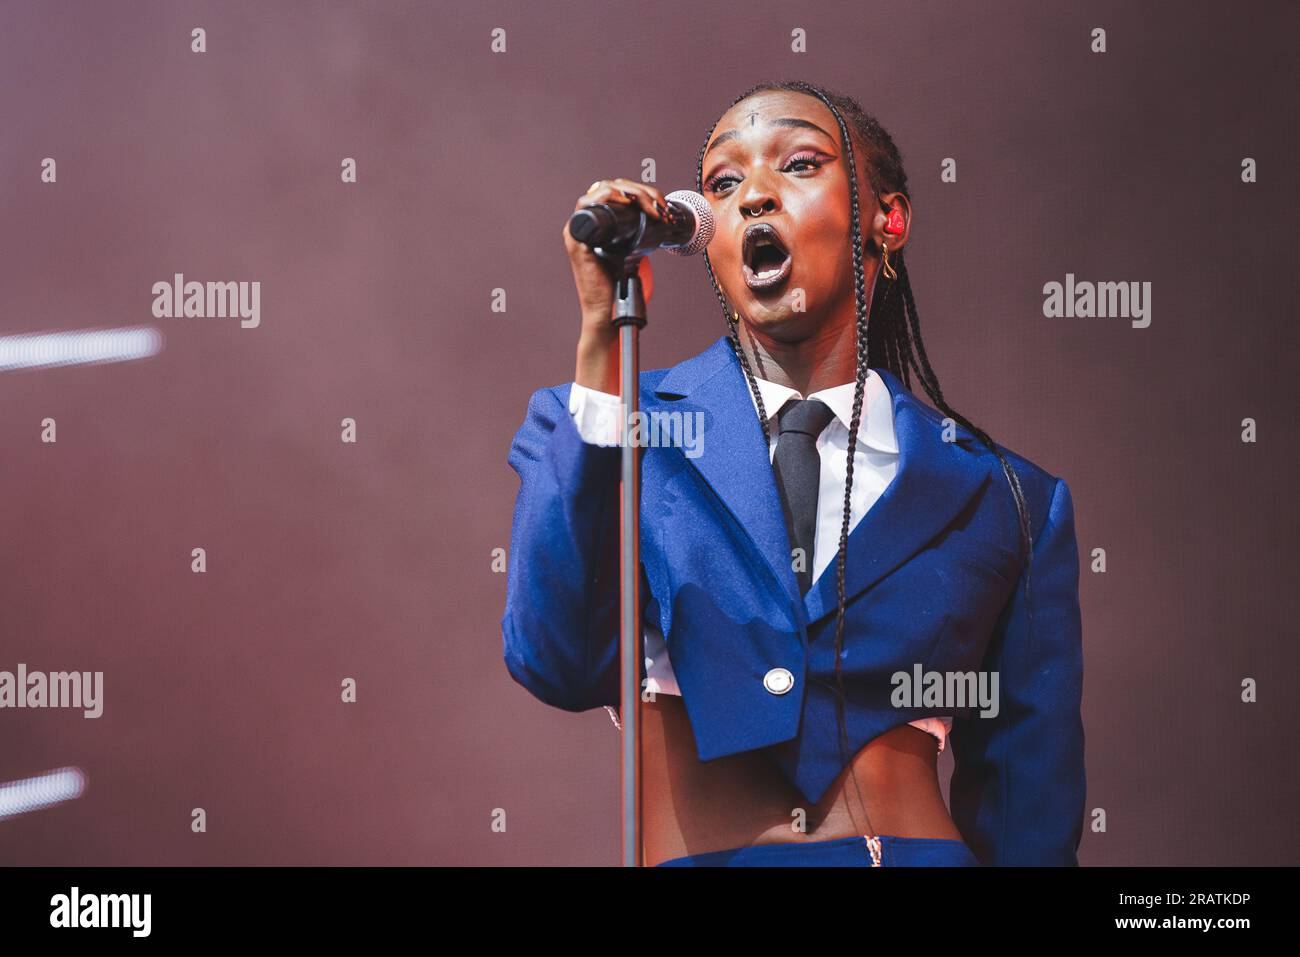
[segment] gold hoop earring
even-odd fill
[[[887,242],[882,242],[882,273],[887,280],[895,280],[897,277],[897,273],[889,263]]]

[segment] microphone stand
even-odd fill
[[[629,441],[633,420],[639,408],[639,331],[646,323],[644,292],[638,271],[642,256],[636,254],[614,260],[618,268],[613,324],[619,329],[620,357],[620,406],[624,415],[621,429],[620,526],[620,709],[622,713],[621,789],[622,797],[622,866],[642,866],[641,711],[640,676],[642,655],[642,625],[640,619],[640,570],[639,520],[640,480],[637,445]]]
[[[641,756],[642,722],[640,677],[643,658],[640,594],[640,477],[637,445],[628,440],[639,409],[639,332],[646,323],[646,304],[638,267],[647,253],[663,245],[657,236],[647,237],[649,223],[646,212],[640,212],[636,228],[616,236],[608,246],[589,243],[591,237],[608,235],[603,224],[577,213],[570,221],[570,234],[591,246],[593,253],[608,266],[616,282],[612,324],[619,329],[620,358],[621,458],[620,497],[620,669],[622,836],[622,866],[643,866],[642,792]],[[681,190],[668,196],[668,222],[681,225],[671,201],[683,203],[695,211],[695,227],[686,241],[665,247],[686,256],[702,249],[710,242],[713,232],[713,218],[707,201],[700,195]]]

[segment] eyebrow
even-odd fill
[[[813,123],[804,119],[785,117],[771,120],[767,125],[777,127],[800,128],[808,129],[818,132],[830,139],[834,139],[825,130]],[[706,155],[714,148],[740,135],[739,130],[733,129],[719,135],[706,150]]]

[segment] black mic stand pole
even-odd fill
[[[639,331],[646,323],[646,307],[639,269],[644,254],[665,244],[657,238],[647,239],[649,221],[646,212],[640,212],[635,230],[615,237],[607,247],[591,241],[608,232],[607,218],[579,212],[570,221],[570,235],[591,246],[593,253],[606,264],[616,283],[611,323],[619,329],[620,358],[621,458],[620,497],[620,671],[622,830],[623,866],[643,866],[641,743],[642,722],[640,678],[643,659],[640,593],[640,481],[638,445],[629,438],[639,407]],[[673,207],[673,201],[684,203],[694,211],[695,227],[682,242],[665,248],[686,255],[702,250],[713,237],[713,219],[707,200],[697,194],[680,191],[669,196],[665,218],[673,225],[683,225]]]
[[[622,793],[622,866],[642,866],[641,738],[642,734],[640,680],[642,656],[642,627],[640,619],[640,572],[639,521],[640,479],[637,445],[629,440],[633,421],[639,408],[639,331],[646,323],[646,305],[638,270],[642,257],[637,254],[619,262],[612,323],[619,328],[620,358],[620,400],[623,417],[620,433],[621,455],[620,502],[620,705],[622,729],[621,775]]]

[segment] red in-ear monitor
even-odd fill
[[[901,212],[896,206],[890,209],[884,229],[886,233],[898,234],[904,231],[905,223]]]

